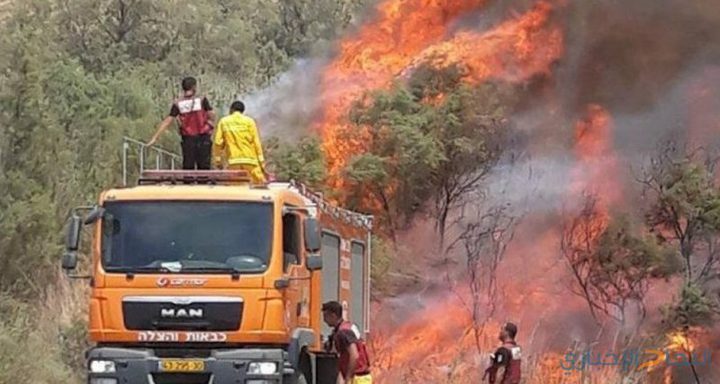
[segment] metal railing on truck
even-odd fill
[[[145,170],[174,170],[181,168],[182,158],[179,154],[170,151],[157,146],[147,146],[144,142],[128,137],[124,137],[122,144],[122,182],[123,186],[128,186],[128,181],[131,175],[135,176],[136,180]]]

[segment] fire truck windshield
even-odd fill
[[[102,226],[102,265],[108,272],[147,272],[220,273],[224,272],[257,273],[267,270],[271,249],[273,207],[271,203],[241,202],[177,201],[144,201],[140,202],[106,202]]]

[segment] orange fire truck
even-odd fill
[[[321,306],[324,301],[337,300],[346,308],[346,318],[355,323],[364,335],[369,329],[370,235],[373,217],[337,208],[300,184],[294,182],[253,185],[244,171],[141,171],[138,185],[102,191],[96,206],[72,209],[62,265],[69,275],[77,268],[83,225],[92,229],[90,274],[89,335],[95,346],[87,352],[88,384],[132,384],[199,383],[207,384],[334,383],[337,377],[337,356],[323,351],[323,341],[331,331],[322,323]]]

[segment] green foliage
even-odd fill
[[[323,1],[309,0],[275,1],[259,0],[236,2],[221,0],[181,1],[163,0],[56,0],[55,32],[68,38],[62,44],[72,56],[78,57],[87,69],[98,73],[113,72],[131,66],[158,63],[171,78],[178,78],[188,73],[195,73],[208,80],[204,89],[216,89],[226,83],[233,84],[234,92],[247,90],[258,85],[267,83],[295,57],[307,54],[313,45],[333,37],[350,23],[353,17],[367,2],[362,0]]]
[[[276,175],[279,180],[296,180],[304,183],[313,188],[318,190],[322,189],[322,184],[325,178],[325,162],[319,139],[315,137],[304,137],[299,142],[291,144],[279,142],[276,138],[268,139],[265,144],[268,159]]]
[[[670,276],[681,269],[677,253],[671,248],[661,246],[651,237],[637,235],[627,216],[621,216],[613,219],[613,220],[599,238],[594,254],[600,268],[597,277],[598,281],[604,281],[609,284],[617,284],[621,281],[625,284],[633,284],[649,277],[662,278]]]
[[[658,196],[648,214],[648,221],[651,226],[674,230],[678,221],[686,221],[687,230],[701,231],[706,230],[716,231],[720,229],[720,191],[714,186],[712,173],[704,166],[687,158],[666,163],[664,168],[657,173]]]
[[[613,220],[599,237],[593,255],[588,278],[590,290],[602,310],[621,322],[625,322],[627,305],[633,302],[639,305],[644,318],[645,313],[644,298],[648,290],[651,278],[667,277],[680,269],[676,253],[672,249],[660,247],[653,238],[640,236],[633,230],[627,217],[622,216]]]
[[[715,302],[709,298],[704,290],[696,284],[690,283],[682,286],[679,298],[676,298],[675,303],[663,308],[664,322],[669,329],[675,329],[689,326],[700,325],[709,325],[713,323],[714,314],[717,312],[717,306]]]
[[[439,233],[444,234],[448,212],[462,203],[462,198],[475,189],[496,163],[504,149],[508,130],[503,127],[504,116],[512,102],[512,89],[489,83],[474,87],[461,84],[462,72],[456,67],[438,69],[421,65],[406,84],[397,84],[389,90],[370,94],[356,103],[349,118],[354,124],[343,133],[347,141],[361,144],[364,153],[351,159],[345,171],[346,179],[353,183],[349,199],[351,205],[380,212],[385,227],[391,231],[402,227],[431,201],[433,214],[437,218]],[[380,207],[366,207],[368,193]]]
[[[672,325],[683,325],[707,321],[715,315],[714,309],[718,306],[718,298],[712,287],[718,276],[717,262],[720,257],[720,235],[720,190],[716,185],[714,167],[716,160],[711,156],[700,157],[705,153],[700,151],[688,154],[680,153],[675,147],[667,147],[653,161],[650,168],[646,170],[643,183],[651,202],[646,214],[647,223],[658,238],[676,247],[683,260],[682,268],[684,284],[678,301],[666,310],[666,321]]]
[[[392,230],[402,226],[431,197],[432,185],[432,173],[439,165],[442,160],[440,144],[431,131],[433,108],[423,104],[412,96],[406,89],[400,88],[393,91],[375,93],[367,106],[356,105],[352,118],[357,127],[352,127],[347,134],[350,140],[362,141],[362,137],[352,137],[359,134],[370,137],[366,152],[352,158],[345,172],[346,178],[354,183],[355,188],[350,198],[350,205],[361,207],[368,193],[382,204],[383,217],[388,228]]]
[[[677,252],[671,248],[657,243],[657,239],[642,233],[627,216],[619,216],[606,223],[606,217],[599,213],[596,196],[588,195],[581,211],[564,227],[560,250],[567,261],[574,278],[573,292],[585,300],[592,315],[599,324],[601,315],[612,318],[621,323],[625,322],[627,315],[627,309],[633,305],[637,306],[643,319],[646,314],[644,300],[652,278],[667,278],[681,269]]]

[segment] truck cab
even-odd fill
[[[363,337],[368,330],[371,217],[338,208],[298,183],[275,183],[253,186],[244,171],[145,171],[136,186],[103,190],[95,206],[74,209],[70,216],[63,267],[71,276],[78,264],[83,226],[91,232],[89,258],[84,264],[89,270],[91,293],[89,299],[89,336],[94,345],[88,352],[88,384],[238,383],[249,384],[290,383],[336,383],[336,356],[323,350],[323,342],[331,331],[322,323],[321,304],[332,299],[343,303],[347,319],[357,324]]]

